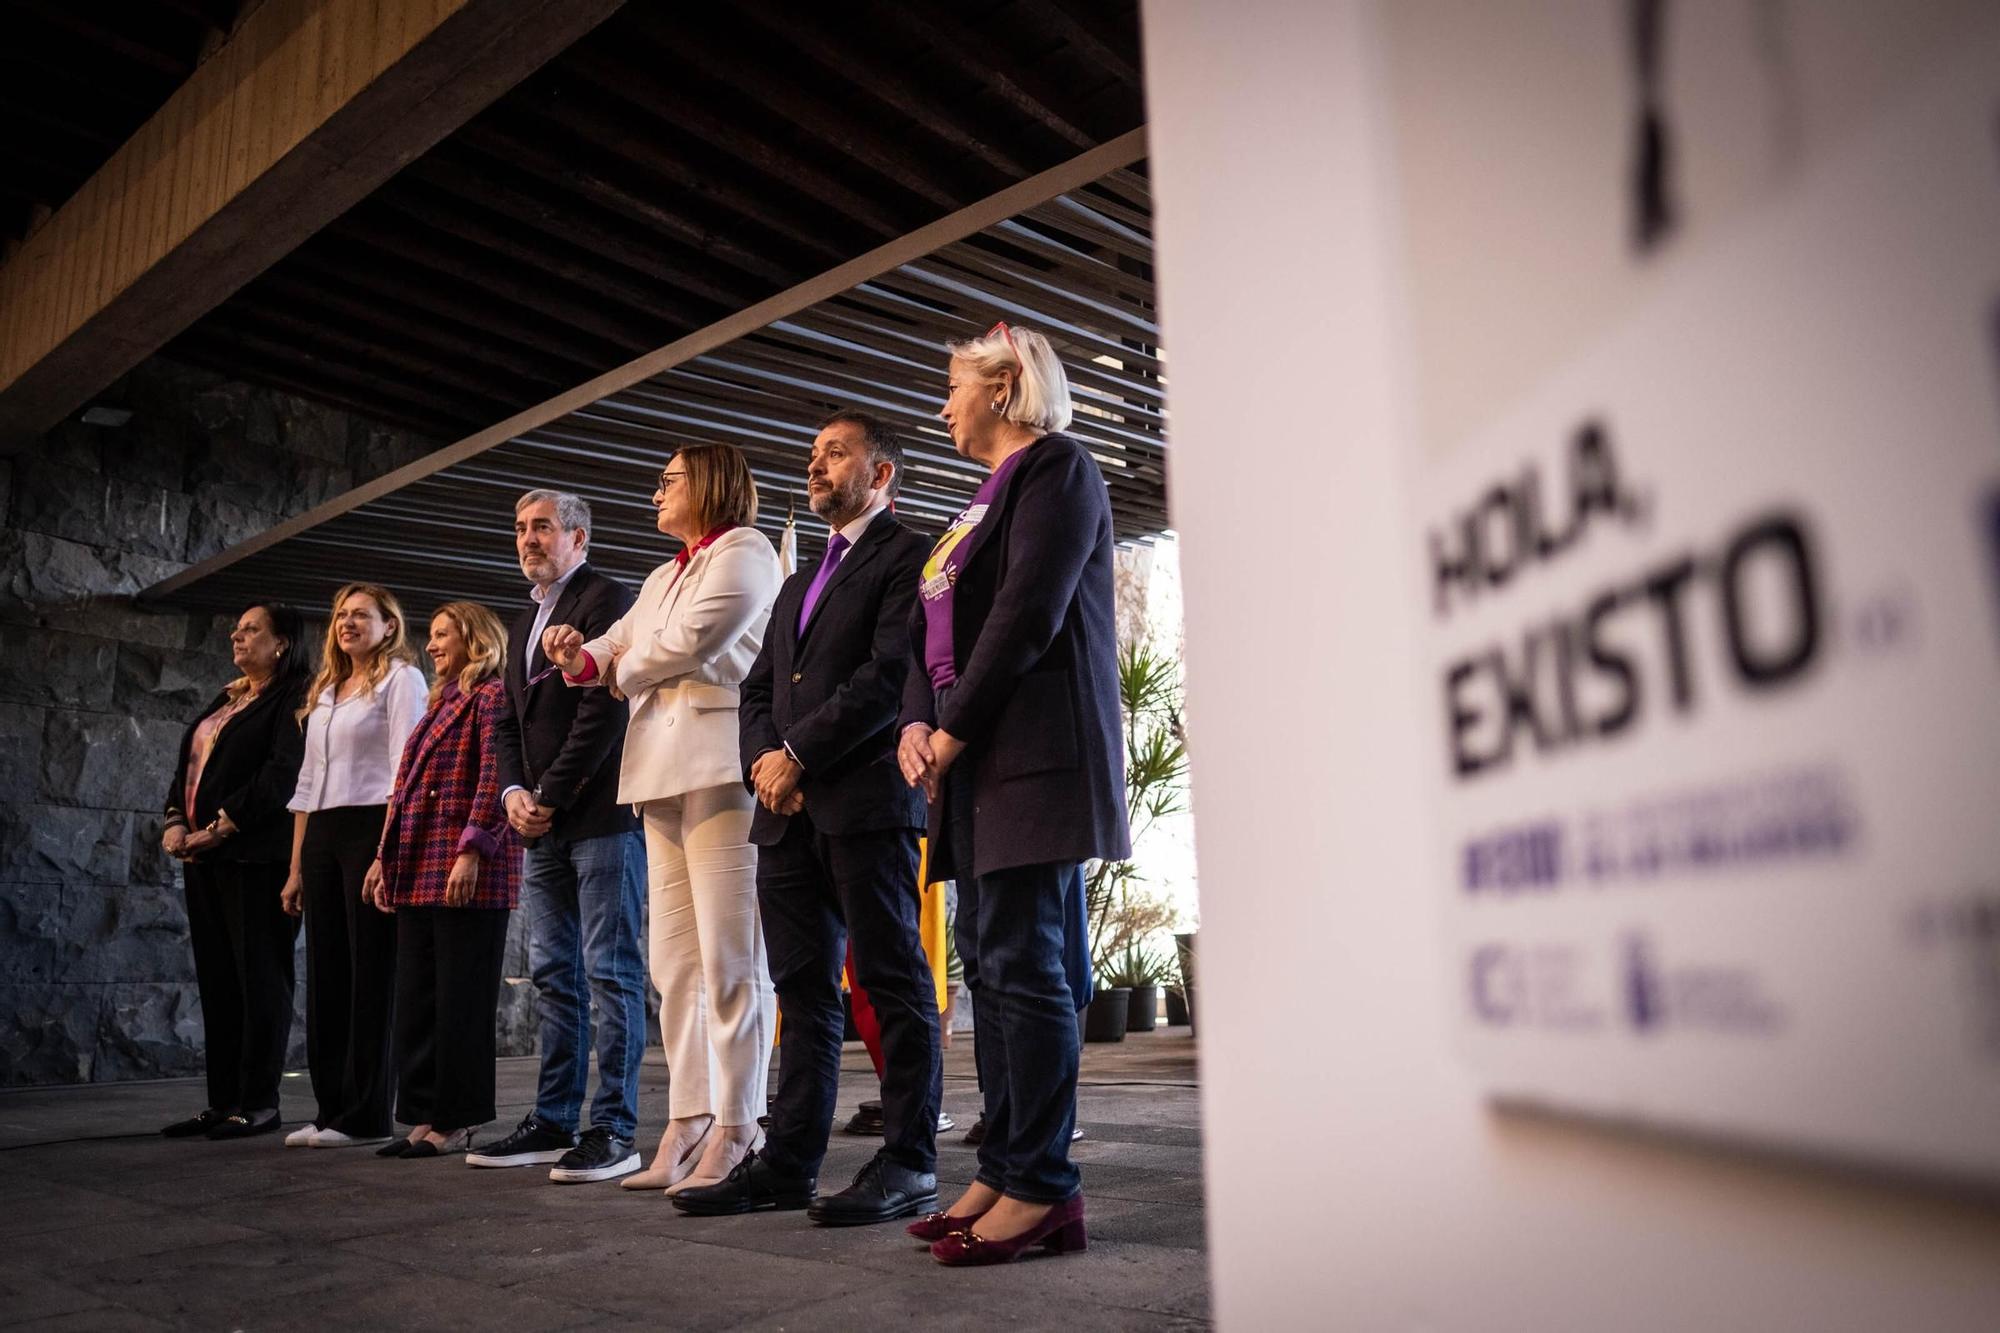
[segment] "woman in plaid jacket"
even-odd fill
[[[397,917],[396,1045],[399,1077],[398,1120],[412,1126],[408,1136],[379,1149],[379,1155],[418,1158],[466,1151],[475,1127],[495,1118],[495,1023],[509,912],[518,904],[518,841],[509,826],[500,796],[496,722],[506,705],[502,669],[507,635],[492,612],[477,604],[453,601],[434,614],[427,649],[437,671],[429,707],[405,745],[375,864],[362,891],[369,902]]]

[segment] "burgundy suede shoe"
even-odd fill
[[[985,1240],[971,1230],[955,1232],[934,1243],[931,1247],[932,1258],[947,1266],[984,1266],[1012,1262],[1028,1249],[1038,1245],[1056,1254],[1086,1250],[1087,1246],[1083,1196],[1079,1193],[1051,1208],[1042,1220],[1019,1235],[1003,1241]]]

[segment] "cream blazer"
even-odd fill
[[[738,715],[739,687],[757,657],[782,577],[778,558],[769,540],[754,528],[738,527],[695,553],[677,580],[675,562],[664,563],[649,576],[629,610],[606,633],[583,646],[598,669],[586,686],[603,685],[616,647],[626,650],[618,660],[617,685],[627,698],[630,718],[623,749],[618,800],[633,805],[710,787],[743,784]]]

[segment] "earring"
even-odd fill
[[[990,409],[994,414],[998,414],[1003,411],[1004,401],[996,399],[990,403]]]

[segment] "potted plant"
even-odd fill
[[[1127,1032],[1152,1032],[1158,1023],[1160,986],[1169,978],[1169,968],[1160,954],[1137,943],[1128,946],[1107,977],[1109,986],[1130,990],[1127,1017]]]
[[[1154,1023],[1158,984],[1169,975],[1147,942],[1172,925],[1173,909],[1146,891],[1137,864],[1130,860],[1094,861],[1087,869],[1085,888],[1093,975],[1100,980],[1103,1009],[1094,1000],[1086,1030],[1092,1040],[1121,1040],[1125,1030],[1149,1030]],[[1181,684],[1177,660],[1142,641],[1120,650],[1118,668],[1126,748],[1126,795],[1131,836],[1135,845],[1154,822],[1185,810],[1187,751],[1180,711]],[[1144,991],[1142,1016],[1136,1020],[1129,1015],[1134,993]],[[1115,1011],[1118,1035],[1110,1036]]]
[[[1093,996],[1082,1017],[1082,1039],[1087,1042],[1122,1042],[1126,1036],[1129,1017],[1130,989],[1110,986],[1107,981],[1095,985]]]

